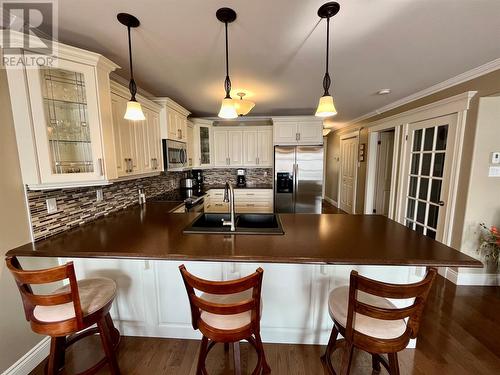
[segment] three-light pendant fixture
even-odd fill
[[[136,99],[137,87],[134,79],[133,72],[132,54],[131,47],[131,36],[130,34],[131,28],[136,28],[140,25],[140,21],[134,16],[130,14],[126,13],[119,13],[117,16],[118,21],[127,27],[128,37],[129,60],[130,70],[130,75],[129,90],[131,95],[131,99],[127,102],[127,106],[124,118],[128,120],[139,121],[146,120],[140,103]]]

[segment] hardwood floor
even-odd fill
[[[325,214],[347,214],[346,212],[334,206],[330,203],[325,200],[323,200],[322,203],[322,213]]]
[[[427,375],[496,374],[500,374],[500,287],[458,287],[438,275],[429,298],[421,327],[416,349],[407,349],[399,354],[401,374]],[[199,341],[170,339],[123,337],[118,358],[122,374],[178,374],[194,375]],[[322,374],[323,370],[319,358],[324,350],[324,346],[298,345],[264,344],[267,358],[274,374]],[[67,354],[67,373],[73,374],[75,369],[81,369],[102,355],[97,337],[91,337],[86,342],[78,343]],[[207,358],[207,368],[210,374],[232,374],[232,356],[225,354],[222,345],[216,345]],[[365,353],[355,352],[354,365],[351,374],[371,374],[371,358]],[[242,374],[250,374],[256,362],[255,352],[246,344],[241,345]],[[332,362],[337,369],[340,361],[340,351],[335,352]],[[43,363],[31,374],[36,375],[43,375]],[[98,374],[108,374],[108,370],[104,369]]]

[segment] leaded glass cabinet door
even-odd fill
[[[42,183],[68,183],[100,180],[104,178],[101,137],[95,72],[93,67],[64,60],[59,60],[58,67],[27,70],[27,75],[29,88],[40,173]]]
[[[199,147],[200,153],[199,158],[200,166],[204,166],[211,165],[212,162],[211,157],[210,143],[211,131],[210,127],[206,126],[199,126]]]
[[[403,183],[404,201],[401,206],[400,219],[407,227],[439,241],[443,241],[443,233],[448,210],[448,199],[453,150],[456,132],[456,114],[410,124],[409,123]]]

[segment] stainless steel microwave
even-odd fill
[[[163,150],[164,166],[164,170],[169,171],[183,170],[187,165],[187,154],[186,143],[164,139],[162,141]]]

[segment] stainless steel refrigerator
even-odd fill
[[[275,211],[279,213],[321,213],[323,176],[323,146],[275,146],[274,155],[275,162],[274,181],[274,193]]]

